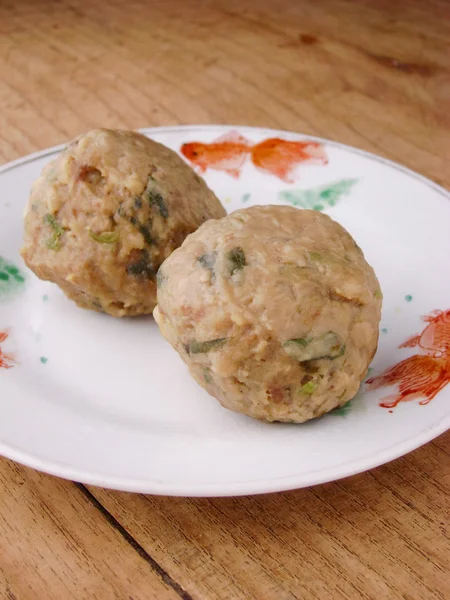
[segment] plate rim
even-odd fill
[[[158,127],[137,128],[132,130],[148,135],[153,132],[160,133],[174,133],[178,131],[183,132],[200,129],[213,131],[217,131],[226,128],[232,130],[244,130],[257,131],[272,134],[286,134],[298,136],[304,139],[322,143],[354,153],[389,166],[410,176],[433,188],[436,191],[445,197],[450,200],[450,191],[427,177],[397,162],[362,149],[346,144],[318,136],[314,136],[290,130],[277,129],[245,125],[227,124],[199,124],[197,125],[177,125]],[[31,153],[8,162],[0,166],[0,175],[24,164],[29,163],[41,158],[54,154],[63,150],[70,141],[38,151]]]
[[[367,458],[350,461],[339,467],[339,474],[333,473],[338,468],[334,467],[318,470],[315,476],[307,476],[292,475],[285,477],[257,480],[253,482],[238,482],[225,484],[217,483],[183,484],[170,484],[134,478],[110,477],[93,473],[83,475],[83,471],[55,461],[49,461],[24,452],[10,445],[5,447],[0,441],[0,454],[9,459],[44,473],[80,483],[119,491],[177,497],[232,497],[273,493],[305,488],[336,481],[374,469],[404,456],[426,444],[447,431],[450,427],[450,414],[429,426],[418,435],[407,439]]]
[[[171,484],[150,480],[99,475],[92,472],[88,473],[64,463],[39,457],[0,441],[0,454],[23,465],[51,475],[78,482],[122,491],[184,497],[220,497],[250,495],[285,491],[313,486],[338,480],[364,472],[382,465],[401,457],[431,441],[450,428],[450,411],[449,413],[417,434],[364,459],[353,460],[336,467],[326,468],[307,475],[290,475],[285,477],[257,480],[253,482],[181,484]],[[357,154],[401,172],[428,186],[450,201],[450,191],[423,175],[394,161],[361,149],[329,139],[288,130],[243,125],[221,124],[197,124],[139,128],[135,130],[147,135],[169,133],[185,133],[191,131],[217,131],[225,129],[258,132],[270,135],[295,135],[307,140],[319,142]],[[23,156],[0,166],[0,175],[43,158],[57,153],[67,146],[67,142]]]

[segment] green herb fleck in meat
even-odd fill
[[[322,256],[320,253],[316,252],[309,252],[308,254],[311,261],[320,261],[322,260]]]
[[[230,275],[232,275],[237,272],[243,269],[244,266],[246,266],[246,259],[244,251],[239,247],[237,247],[226,253],[226,258],[228,262],[228,267]]]
[[[54,231],[60,235],[64,232],[64,228],[59,225],[54,216],[55,215],[47,214],[44,217],[44,223],[48,224]]]
[[[142,275],[146,278],[152,278],[154,275],[154,271],[151,265],[143,259],[127,266],[127,273],[134,276],[138,276]]]
[[[207,384],[211,384],[213,380],[212,377],[210,369],[206,368],[205,368],[203,372],[204,379]]]
[[[294,343],[304,348],[306,348],[310,342],[308,339],[304,338],[297,338],[295,339],[289,340],[285,345],[286,347],[286,344]]]
[[[144,251],[139,259],[132,262],[127,266],[127,273],[134,276],[141,276],[147,279],[153,278],[155,275],[155,270],[151,262],[149,257],[148,252]]]
[[[206,253],[197,258],[198,263],[204,268],[212,272],[214,271],[215,262],[216,262],[217,255],[216,251],[211,253]]]
[[[119,238],[119,235],[117,231],[107,232],[105,232],[98,234],[90,230],[89,229],[89,234],[91,238],[100,243],[112,244],[117,242]]]
[[[333,410],[331,414],[335,415],[344,416],[348,415],[350,413],[352,406],[352,402],[351,400]],[[341,396],[343,397],[346,392],[346,390]]]
[[[156,278],[157,286],[157,287],[161,287],[167,279],[161,268],[162,267],[160,267],[157,272]]]
[[[62,234],[67,230],[59,224],[53,214],[46,214],[43,219],[45,224],[49,226],[52,230],[53,234],[46,242],[48,248],[54,250],[58,250],[60,246],[60,239]]]
[[[169,213],[166,205],[161,194],[152,190],[148,194],[151,207],[152,206],[156,206],[158,209],[161,215],[164,219],[168,219]]]
[[[381,290],[377,289],[374,293],[374,297],[378,299],[382,299],[383,298],[383,294],[382,294]]]
[[[223,346],[228,340],[227,338],[220,338],[202,342],[193,341],[188,344],[187,349],[190,354],[206,353],[210,351],[216,350]]]
[[[142,223],[136,213],[143,207],[143,203],[141,197],[134,197],[133,206],[127,211],[121,203],[117,211],[118,216],[127,219],[139,232],[143,237],[146,244],[151,245],[156,244],[155,238],[151,231],[152,220],[148,219],[146,223]]]
[[[155,206],[159,211],[160,215],[165,219],[168,219],[169,213],[167,207],[165,203],[162,195],[157,191],[153,189],[154,185],[155,179],[150,175],[147,182],[147,186],[143,194],[143,198],[148,200],[151,207]]]
[[[299,362],[322,359],[326,358],[332,360],[337,358],[343,355],[345,351],[345,347],[338,335],[333,332],[329,332],[320,336],[313,338],[298,338],[289,340],[284,343],[283,347],[287,354]]]
[[[304,394],[311,395],[312,395],[317,386],[318,385],[311,381],[309,381],[309,382],[305,384],[300,388],[300,392]]]
[[[129,219],[130,223],[140,232],[143,237],[146,244],[151,245],[156,243],[152,235],[149,225],[145,225],[140,222],[135,216],[130,216]]]
[[[145,243],[149,245],[156,243],[152,236],[150,229],[148,226],[142,224],[138,224],[137,227],[139,231],[144,238]]]

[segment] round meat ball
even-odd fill
[[[222,219],[209,221],[188,237],[180,247],[163,264],[158,275],[158,304],[153,314],[163,335],[179,353],[197,382],[225,407],[265,421],[304,422],[344,404],[356,394],[376,350],[381,309],[381,290],[373,270],[366,261],[361,250],[346,230],[328,216],[319,212],[284,206],[256,206],[237,211]]]
[[[156,305],[156,273],[161,264],[186,237],[208,219],[221,217],[226,214],[220,202],[206,184],[175,152],[136,132],[98,129],[76,138],[52,163],[45,167],[32,189],[25,217],[25,243],[21,253],[26,263],[41,279],[53,281],[81,307],[104,312],[117,317],[150,314]]]

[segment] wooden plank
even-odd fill
[[[198,2],[175,0],[151,3],[135,0],[124,9],[122,2],[94,3],[78,0],[66,6],[51,0],[37,5],[30,0],[0,6],[3,35],[0,62],[1,83],[0,88],[0,156],[14,158],[27,151],[63,141],[93,126],[133,127],[184,122],[226,122],[282,127],[333,138],[394,158],[444,184],[448,179],[450,112],[446,107],[449,72],[448,22],[445,2],[434,1],[431,9],[418,1],[353,3],[349,1],[325,0],[320,3],[262,0],[254,10],[243,10],[237,0],[211,2],[199,8]]]
[[[0,462],[0,597],[9,600],[60,600],[64,598],[114,599],[153,600],[180,600],[183,595],[181,588],[153,562],[151,558],[135,543],[131,544],[111,517],[106,518],[97,508],[89,496],[70,482],[44,475],[2,458]]]

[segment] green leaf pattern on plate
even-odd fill
[[[349,194],[354,186],[360,179],[345,179],[330,183],[310,189],[284,190],[279,192],[279,199],[290,203],[291,205],[307,209],[311,209],[321,211],[334,206],[340,201],[342,197]]]
[[[351,410],[352,400],[350,400],[345,404],[333,410],[331,414],[341,416],[345,416],[349,414]]]
[[[1,257],[0,258],[0,298],[20,291],[24,287],[25,279],[25,274],[17,267],[12,263]]]

